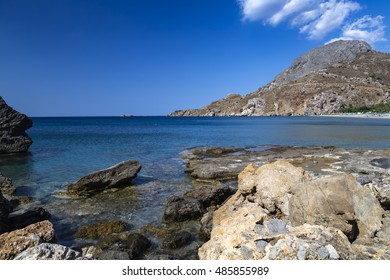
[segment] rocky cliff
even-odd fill
[[[270,116],[311,115],[330,114],[339,112],[342,108],[369,106],[384,102],[390,102],[390,54],[373,51],[367,43],[359,41],[338,41],[316,48],[304,54],[293,62],[291,66],[280,74],[269,84],[250,94],[242,96],[235,94],[230,94],[225,98],[214,102],[200,109],[174,111],[170,116]]]
[[[7,104],[0,95],[0,154],[9,153],[22,152],[26,152],[32,143],[31,138],[24,132],[32,126],[32,122],[27,116],[16,111]]]

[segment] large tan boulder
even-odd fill
[[[289,207],[290,219],[292,226],[298,226],[306,223],[318,225],[322,225],[326,227],[334,227],[339,229],[346,234],[349,239],[353,241],[358,237],[372,237],[382,226],[381,219],[382,221],[383,210],[375,196],[369,189],[361,186],[352,175],[343,173],[310,181],[296,185],[293,189],[293,194],[290,200]]]

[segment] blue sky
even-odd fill
[[[124,114],[147,115],[165,115],[177,109],[201,107],[230,93],[247,94],[268,83],[302,53],[336,39],[363,39],[370,42],[377,50],[390,52],[390,46],[386,26],[389,26],[390,1],[334,0],[123,0],[110,1],[93,0],[0,0],[0,95],[14,108],[30,116],[107,116]]]

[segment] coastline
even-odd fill
[[[375,118],[386,119],[390,119],[390,113],[339,113],[341,114],[323,115],[319,115],[317,116],[324,117],[339,117],[356,118]]]

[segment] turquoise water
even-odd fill
[[[202,146],[254,146],[271,144],[308,146],[323,145],[331,145],[349,148],[390,148],[390,120],[320,117],[206,118],[137,117],[131,118],[109,117],[90,117],[88,118],[33,118],[34,126],[27,133],[35,140],[27,155],[6,155],[0,157],[0,171],[13,180],[18,189],[18,194],[34,196],[36,204],[44,204],[52,214],[58,228],[65,229],[59,235],[61,243],[70,244],[75,241],[71,238],[72,233],[79,226],[94,220],[116,218],[125,219],[135,227],[151,223],[159,223],[167,196],[183,192],[190,187],[193,182],[185,175],[180,153],[187,149]],[[66,189],[66,185],[82,176],[99,169],[105,168],[128,159],[140,160],[143,168],[135,182],[136,186],[116,196],[111,194],[84,201],[69,199],[58,194]]]

